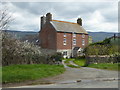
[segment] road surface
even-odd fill
[[[44,79],[42,80],[45,82],[50,82],[50,84],[38,85],[36,85],[22,86],[16,88],[118,88],[118,72],[116,71],[111,71],[98,69],[85,67],[77,68],[72,68],[68,67],[64,64],[64,60],[63,63],[66,69],[65,73],[62,74],[57,76]]]

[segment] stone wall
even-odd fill
[[[98,56],[92,55],[94,56],[88,56],[86,57],[87,63],[88,64],[92,64],[95,63],[93,64],[97,63],[95,64],[100,63],[115,63],[119,62],[118,57],[113,57],[106,55]]]

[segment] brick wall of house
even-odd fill
[[[45,25],[40,32],[39,36],[40,34],[40,46],[43,48],[49,49],[53,49],[56,50],[56,45],[57,47],[56,42],[56,31],[53,26],[49,23],[45,24]]]
[[[72,47],[80,47],[83,48],[86,47],[88,45],[88,35],[86,34],[84,38],[82,38],[82,34],[76,34],[76,37],[73,37],[73,34],[72,33],[63,33],[63,32],[57,32],[57,49],[72,49]],[[63,45],[63,40],[64,40],[64,38],[66,38],[66,45]],[[76,39],[76,45],[73,45],[73,42],[72,41],[73,41],[73,39]],[[82,45],[82,39],[84,39],[85,40],[85,45]],[[66,37],[64,37],[64,34],[66,34]],[[73,46],[72,46],[73,45]]]
[[[57,32],[57,49],[71,49],[72,45],[71,47],[71,33],[66,33],[65,32],[66,36],[67,37],[64,37],[64,33],[63,32]],[[66,45],[63,45],[63,42],[64,38],[67,38],[66,39]]]

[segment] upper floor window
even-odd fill
[[[63,36],[66,37],[66,33],[65,32]]]
[[[82,38],[85,38],[85,34],[82,34]]]
[[[64,38],[63,43],[63,45],[66,45],[66,38]]]
[[[85,41],[86,40],[82,39],[82,45],[85,45]]]
[[[76,45],[76,39],[73,39],[73,45]]]
[[[77,34],[73,33],[73,37],[76,37],[76,35]]]

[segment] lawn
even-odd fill
[[[120,69],[118,69],[118,66],[120,66],[120,64],[115,63],[117,64],[107,63],[101,63],[99,64],[92,64],[88,65],[88,67],[101,69],[112,70],[119,70],[120,72]]]
[[[63,73],[65,71],[65,67],[64,69],[63,65],[53,65],[37,64],[34,64],[30,65],[16,65],[6,66],[2,68],[2,83],[7,83],[20,82],[28,80],[34,80],[43,78],[57,75]]]
[[[81,66],[85,66],[86,60],[84,59],[75,59],[73,62],[78,65]]]

